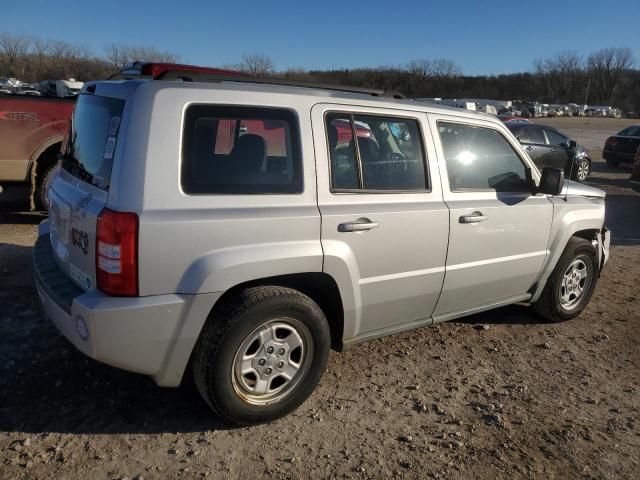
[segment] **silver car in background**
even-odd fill
[[[503,123],[489,115],[402,100],[382,92],[323,86],[298,86],[276,80],[179,72],[180,81],[137,79],[88,83],[78,98],[67,147],[48,193],[50,218],[40,225],[34,256],[36,286],[47,316],[78,349],[101,362],[151,376],[160,386],[175,387],[191,374],[204,400],[227,422],[250,425],[279,418],[295,409],[311,394],[325,369],[330,348],[343,350],[365,341],[519,302],[529,303],[545,318],[554,322],[575,318],[587,306],[608,256],[610,234],[604,226],[604,192],[566,180],[561,170],[538,169]]]

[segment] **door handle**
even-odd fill
[[[360,218],[353,222],[348,222],[342,223],[338,225],[338,231],[343,233],[350,232],[354,232],[367,231],[379,227],[379,223],[370,221],[369,219],[364,218]]]
[[[459,222],[462,223],[477,223],[482,222],[488,220],[488,216],[483,215],[481,211],[476,211],[472,213],[472,214],[460,216],[459,218]]]
[[[551,151],[551,152],[555,152],[558,150],[556,148],[552,148]]]

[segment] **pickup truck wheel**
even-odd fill
[[[48,204],[46,195],[48,187],[50,183],[53,178],[55,171],[56,164],[53,164],[41,172],[36,180],[36,185],[34,198],[37,210],[48,210]]]
[[[228,423],[246,425],[267,422],[286,415],[301,405],[316,387],[326,367],[331,341],[328,323],[320,307],[310,298],[295,290],[276,286],[247,288],[235,295],[214,311],[205,325],[194,351],[193,371],[196,387],[209,406]]]
[[[597,253],[591,242],[577,237],[572,237],[569,241],[554,270],[550,276],[539,300],[532,305],[538,313],[550,321],[559,322],[577,317],[586,307],[592,295],[598,280],[598,268]]]

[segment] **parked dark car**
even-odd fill
[[[541,169],[545,167],[564,169],[566,176],[581,182],[587,178],[591,171],[591,159],[587,150],[574,142],[567,136],[556,129],[545,125],[526,123],[517,123],[509,122],[505,124],[524,147],[536,165]],[[572,160],[574,161],[572,169]]]
[[[617,134],[608,138],[605,143],[603,153],[603,157],[609,166],[616,167],[621,163],[629,162],[633,162],[634,156],[640,144],[640,125],[634,125],[626,128]]]
[[[527,119],[519,116],[512,115],[500,114],[497,117],[504,123],[512,123],[510,122],[517,123],[529,123],[531,122]]]

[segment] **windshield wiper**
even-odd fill
[[[84,165],[80,161],[74,157],[66,153],[59,153],[58,157],[62,162],[63,168],[68,171],[73,175],[82,180],[87,182],[92,183],[93,179],[93,175],[85,169]]]

